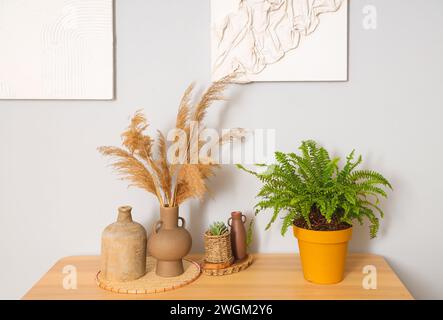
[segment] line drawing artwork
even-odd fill
[[[0,0],[0,42],[2,46],[0,53],[0,99],[49,100],[112,100],[114,96],[114,55],[113,0]]]
[[[320,16],[325,13],[332,13],[337,12],[346,0],[239,0],[237,9],[218,21],[214,21],[212,28],[215,53],[213,57],[212,74],[213,79],[219,79],[232,72],[236,72],[240,74],[239,82],[250,82],[249,76],[261,73],[268,65],[276,63],[283,59],[288,52],[297,48],[303,42],[303,38],[313,33],[317,28],[320,22]]]

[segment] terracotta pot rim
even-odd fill
[[[337,230],[315,230],[299,227],[295,225],[293,225],[293,227],[298,229],[305,230],[311,232],[318,232],[322,233],[333,232],[340,232],[349,230],[353,228],[353,226],[348,227],[348,228]]]
[[[353,230],[352,226],[348,228],[340,230],[328,231],[308,230],[310,229],[301,228],[293,225],[293,229],[294,235],[299,241],[303,241],[307,242],[316,243],[330,244],[347,242],[351,239],[352,235],[352,230]]]

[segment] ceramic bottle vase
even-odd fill
[[[185,228],[185,221],[182,217],[178,217],[179,211],[178,207],[160,207],[160,220],[155,224],[151,235],[148,242],[148,252],[157,260],[156,269],[156,274],[163,277],[172,277],[181,275],[184,271],[182,258],[189,253],[192,245],[192,239],[190,234]],[[179,227],[179,220],[181,224]]]
[[[236,211],[231,213],[231,217],[228,221],[228,224],[231,228],[230,233],[231,231],[231,242],[233,254],[235,259],[238,260],[244,259],[247,255],[247,249],[246,251],[247,246],[246,242],[247,238],[246,231],[244,224],[246,221],[246,217],[240,211]]]
[[[118,209],[118,217],[116,222],[106,227],[102,234],[101,257],[101,272],[107,280],[116,281],[128,281],[137,279],[146,274],[146,248],[147,236],[145,228],[141,225],[133,221],[131,213],[132,208],[129,206],[123,206]]]

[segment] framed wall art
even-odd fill
[[[97,99],[104,100],[113,99],[114,95],[113,46],[113,0],[0,0],[0,99]]]
[[[348,74],[348,0],[211,0],[211,33],[212,79],[216,80],[236,70],[240,75],[239,82],[260,81],[346,81]]]

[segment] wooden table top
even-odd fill
[[[302,274],[299,256],[295,254],[255,254],[253,264],[247,269],[239,273],[225,276],[208,276],[203,274],[191,284],[175,290],[163,293],[138,295],[134,294],[116,294],[99,288],[95,281],[96,274],[99,269],[99,256],[73,256],[60,259],[33,287],[22,299],[135,299],[231,299],[237,300],[250,299],[281,299],[285,300],[290,299],[414,299],[382,256],[368,254],[348,254],[345,277],[344,281],[338,284],[330,285],[318,285],[307,282]],[[376,267],[377,273],[377,289],[364,289],[362,283],[365,276],[362,269],[367,265],[372,265]],[[77,289],[66,290],[63,286],[63,279],[67,276],[63,272],[63,268],[68,265],[75,266],[77,271]],[[200,260],[202,255],[189,255],[191,259]]]

